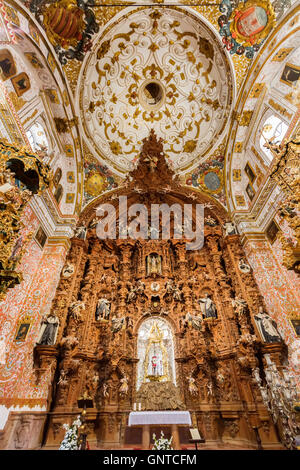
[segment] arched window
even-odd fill
[[[47,152],[49,149],[49,145],[47,137],[45,133],[44,129],[40,123],[36,122],[26,131],[26,133],[27,137],[32,148],[34,152],[43,151]]]
[[[274,115],[267,118],[262,127],[261,136],[259,141],[261,150],[262,150],[270,162],[272,161],[274,156],[272,153],[272,151],[264,146],[266,142],[272,141],[272,143],[279,145],[281,142],[287,131],[288,127],[280,118]]]

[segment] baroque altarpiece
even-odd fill
[[[72,422],[79,413],[78,400],[84,395],[93,399],[93,407],[87,411],[88,441],[100,448],[124,447],[127,441],[129,412],[137,406],[144,410],[190,410],[193,423],[209,443],[217,447],[226,443],[246,448],[282,448],[280,421],[275,425],[261,393],[270,367],[284,374],[286,348],[274,325],[269,327],[259,318],[265,313],[265,306],[243,251],[239,235],[220,206],[209,201],[203,193],[194,197],[188,188],[183,188],[166,162],[161,141],[152,133],[144,142],[138,165],[113,199],[100,201],[114,204],[118,216],[118,196],[128,196],[128,206],[134,203],[144,204],[150,210],[151,204],[187,204],[196,203],[204,205],[204,246],[200,249],[187,251],[187,240],[176,236],[176,225],[172,220],[170,239],[161,239],[162,223],[156,237],[133,238],[124,236],[124,227],[117,226],[117,238],[102,240],[97,235],[97,203],[87,207],[81,216],[52,305],[52,331],[51,319],[34,351],[37,380],[45,370],[51,369],[51,388],[49,392],[49,410],[44,433],[44,446],[57,447],[63,436],[62,423]],[[149,217],[149,235],[152,229]]]

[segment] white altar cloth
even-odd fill
[[[141,425],[151,425],[158,424],[162,425],[166,424],[187,425],[191,426],[192,422],[191,421],[190,413],[187,411],[142,411],[138,412],[130,412],[129,417],[128,426]]]

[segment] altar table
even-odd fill
[[[178,429],[178,425],[184,425],[191,426],[192,424],[190,414],[188,411],[134,411],[129,414],[128,426],[142,426],[142,449],[149,449],[150,445],[150,425],[171,425],[172,434],[173,438],[172,443],[172,447],[177,450],[180,449],[180,443]],[[158,435],[157,438],[161,438]]]

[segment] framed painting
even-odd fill
[[[11,79],[11,81],[14,87],[16,93],[18,97],[19,97],[29,90],[31,86],[29,78],[27,74],[23,72],[16,76]]]
[[[297,337],[300,337],[300,318],[298,319],[290,319],[290,322],[294,330]]]
[[[256,175],[254,171],[248,161],[244,169],[244,170],[246,173],[251,183],[253,183],[256,178]]]
[[[251,184],[249,182],[246,188],[246,192],[248,196],[251,201],[253,200],[255,196],[255,192]]]
[[[15,63],[12,55],[8,49],[3,49],[1,50],[0,51],[0,78],[4,81],[15,75],[17,71]]]
[[[266,235],[270,242],[271,243],[273,244],[277,237],[277,235],[280,229],[279,228],[277,224],[272,219],[272,221],[268,226],[266,230]]]
[[[30,317],[26,317],[19,321],[18,325],[17,330],[14,341],[17,342],[22,342],[26,341],[30,328],[31,328],[32,320]]]
[[[290,86],[296,86],[300,76],[300,66],[292,65],[294,64],[289,64],[287,63],[284,68],[283,72],[281,76],[280,81]]]
[[[54,197],[57,202],[57,204],[59,204],[62,198],[63,193],[63,189],[61,185],[62,184],[59,184],[56,189],[54,193]]]
[[[53,182],[54,186],[57,187],[59,183],[62,176],[62,172],[61,168],[57,168],[54,175]]]
[[[42,227],[39,227],[39,228],[36,233],[35,238],[35,239],[40,246],[42,249],[46,243],[47,237]]]

